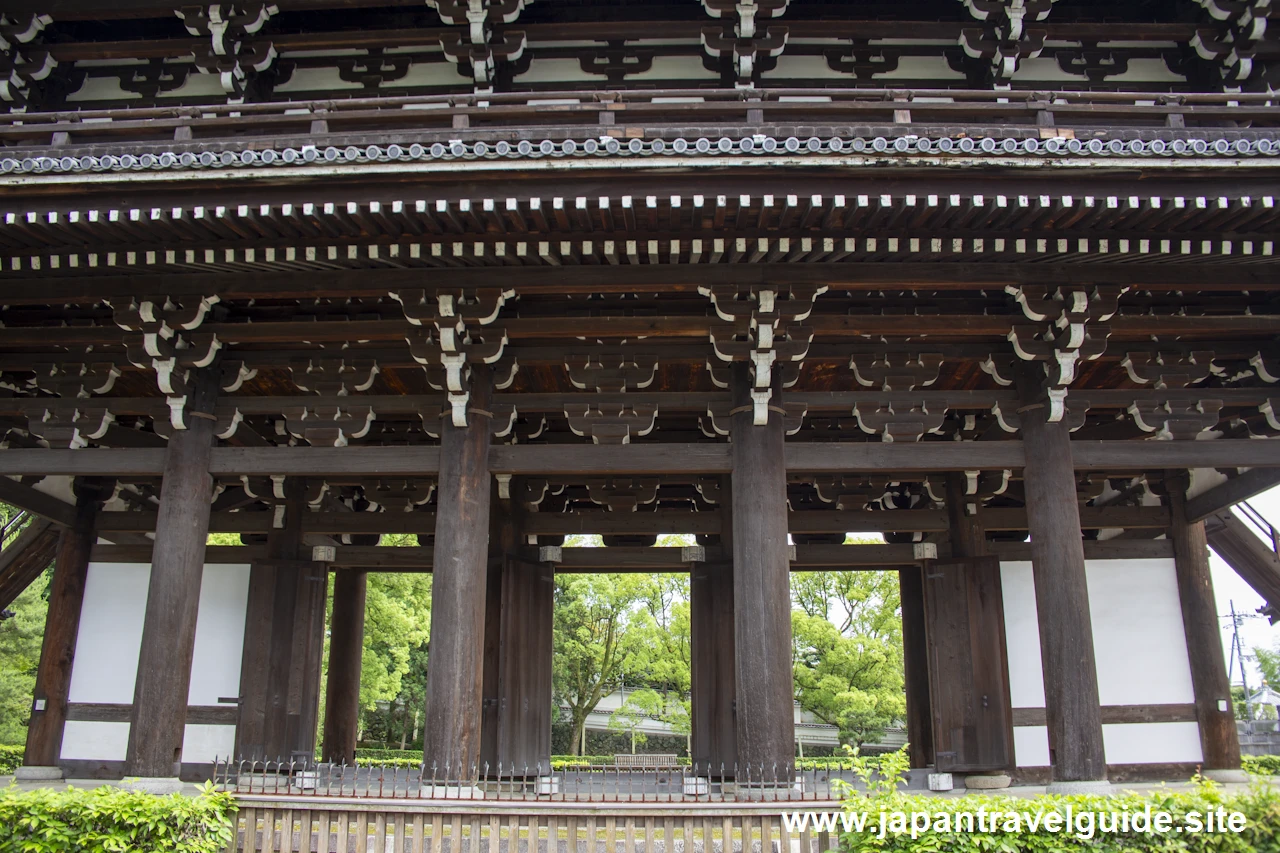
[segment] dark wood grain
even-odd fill
[[[1219,616],[1209,561],[1209,550],[1204,521],[1189,521],[1185,493],[1189,480],[1185,472],[1178,471],[1167,474],[1168,502],[1172,515],[1169,537],[1173,543],[1177,582],[1205,768],[1215,770],[1240,769],[1241,751],[1232,706],[1231,687],[1225,662]]]
[[[794,764],[794,727],[786,476],[783,460],[783,416],[771,410],[767,426],[753,426],[750,408],[750,375],[745,364],[736,362],[732,369],[734,407],[748,409],[731,417],[733,543],[737,755],[739,768],[757,775],[780,773]],[[774,382],[774,405],[779,403],[780,382]]]
[[[359,693],[364,634],[367,575],[364,571],[339,572],[335,577],[329,646],[328,680],[326,687],[322,755],[324,761],[354,766],[359,726]]]
[[[737,745],[734,705],[736,690],[734,595],[733,563],[728,558],[718,561],[692,565],[690,581],[691,680],[691,758],[704,774],[725,776],[731,774],[737,762]],[[731,477],[721,477],[718,518],[721,542],[733,542],[732,483]],[[727,557],[732,554],[732,545],[719,548]]]
[[[899,568],[899,583],[902,618],[906,707],[906,722],[910,760],[912,768],[926,768],[934,765],[933,713],[931,706],[931,690],[922,569],[916,565]]]
[[[489,451],[491,426],[488,418],[472,413],[467,428],[458,428],[447,422],[442,427],[438,489],[439,507],[434,543],[431,633],[427,680],[424,753],[426,766],[438,768],[438,778],[467,778],[478,770],[481,741],[482,672],[490,499]],[[470,409],[487,410],[492,392],[490,370],[484,365],[472,367]],[[401,451],[406,458],[415,455]]]
[[[24,763],[28,765],[53,766],[60,757],[79,627],[83,607],[91,550],[96,538],[94,522],[105,499],[110,496],[109,484],[98,482],[80,483],[73,525],[63,528],[58,542],[52,582],[49,590],[48,609],[33,697],[32,711],[28,727]]]
[[[213,483],[209,468],[214,440],[213,421],[192,417],[186,430],[176,431],[165,452],[164,476],[137,672],[126,762],[131,775],[146,777],[175,777],[179,772]],[[219,374],[208,367],[194,377],[188,411],[211,412],[219,385]]]
[[[1046,423],[1043,407],[1026,412],[1022,419],[1023,441],[1027,451],[1024,485],[1030,535],[1051,754],[1055,781],[1105,780],[1106,776],[1098,687],[1083,546],[1072,462],[1072,445],[1066,423]],[[1037,380],[1024,377],[1027,388]]]

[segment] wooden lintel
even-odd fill
[[[637,443],[621,446],[595,445],[505,445],[492,447],[490,472],[497,474],[645,475],[718,474],[729,473],[729,445],[710,443]],[[784,448],[787,470],[804,473],[935,473],[949,471],[1018,469],[1026,465],[1021,441],[885,443],[789,443]],[[439,451],[434,445],[408,449],[400,447],[313,448],[309,447],[215,448],[210,466],[215,476],[264,475],[306,476],[433,477],[438,473]],[[1215,441],[1072,441],[1072,454],[1075,470],[1127,472],[1196,467],[1280,468],[1280,440],[1219,440]],[[67,450],[11,449],[0,451],[0,475],[158,476],[163,470],[165,450],[128,448]]]
[[[1102,724],[1170,723],[1177,722],[1195,722],[1198,718],[1195,704],[1162,704],[1160,705],[1125,705],[1101,706]],[[1013,708],[1013,726],[1018,727],[1046,726],[1046,708]]]

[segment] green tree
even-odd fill
[[[553,683],[557,700],[568,707],[572,735],[571,754],[580,754],[586,718],[602,699],[620,685],[625,672],[643,672],[643,664],[651,659],[644,642],[647,631],[635,629],[644,622],[636,617],[648,594],[647,577],[637,574],[558,575],[555,580]]]
[[[1280,645],[1274,651],[1256,647],[1254,650],[1259,668],[1261,670],[1264,681],[1274,689],[1280,690]]]
[[[794,666],[796,697],[803,708],[825,723],[838,727],[841,742],[856,746],[878,738],[887,726],[905,713],[905,703],[900,611],[896,574],[891,572],[833,572],[793,574],[792,595],[796,606],[792,615]]]
[[[13,615],[0,623],[0,744],[24,744],[38,665],[47,610],[46,591],[51,575],[46,571],[7,608]]]
[[[635,754],[637,745],[643,745],[647,740],[647,735],[639,731],[640,726],[648,719],[660,719],[665,709],[665,702],[659,692],[647,687],[631,692],[617,711],[612,714],[608,726],[610,730],[628,732],[631,740],[631,753]]]

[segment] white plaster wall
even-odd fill
[[[1087,561],[1086,568],[1100,697],[1102,705],[1184,704],[1194,702],[1173,559]],[[1045,704],[1033,573],[1030,561],[1009,561],[1001,564],[1012,703],[1015,708],[1043,708]],[[1104,744],[1108,764],[1191,762],[1203,760],[1196,723],[1104,725]],[[1015,750],[1019,767],[1047,766],[1049,759],[1046,727],[1015,727]]]
[[[150,571],[149,563],[90,563],[86,585],[85,606],[79,627],[69,695],[71,703],[132,704]],[[248,589],[249,565],[209,565],[205,566],[200,595],[189,702],[194,705],[217,706],[219,697],[238,696],[240,667]],[[61,755],[63,759],[122,760],[126,757],[129,723],[67,722]],[[184,761],[205,762],[232,754],[235,726],[187,725],[184,738]]]

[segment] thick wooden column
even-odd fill
[[[1013,763],[1013,731],[1000,566],[998,560],[985,556],[986,542],[979,516],[968,512],[964,474],[948,474],[946,494],[951,540],[952,557],[925,565],[924,595],[935,763],[940,772],[988,773],[1008,769]]]
[[[1083,547],[1068,425],[1047,422],[1048,405],[1034,399],[1022,415],[1021,428],[1025,451],[1024,488],[1030,536],[1054,784],[1101,781],[1107,778],[1102,731],[1101,712]]]
[[[501,601],[496,759],[504,775],[544,775],[550,770],[551,736],[554,581],[554,567],[549,564],[528,562],[509,555],[502,564]]]
[[[1200,733],[1205,770],[1240,770],[1241,754],[1224,657],[1218,614],[1209,562],[1209,554],[1204,521],[1188,523],[1186,512],[1186,489],[1189,483],[1187,472],[1169,472],[1166,483],[1171,514],[1170,538],[1174,547],[1176,574]]]
[[[179,775],[213,484],[209,469],[215,437],[212,417],[218,386],[218,373],[213,367],[197,371],[189,383],[188,428],[174,433],[167,447],[131,717],[126,764],[130,776],[172,778]]]
[[[457,428],[447,421],[442,426],[437,519],[434,544],[431,629],[425,707],[425,765],[435,770],[438,779],[463,779],[478,771],[481,742],[482,670],[487,578],[490,489],[488,465],[491,420],[478,412],[487,410],[491,394],[491,374],[487,365],[472,366],[468,427]]]
[[[732,776],[737,760],[736,728],[734,714],[735,687],[734,600],[733,563],[728,560],[718,563],[698,563],[692,568],[690,586],[691,673],[691,733],[692,761],[700,774],[723,777]],[[720,500],[721,530],[719,540],[725,550],[731,549],[733,540],[732,509],[732,487],[729,477],[723,477],[721,484]]]
[[[903,638],[908,749],[912,768],[927,768],[935,763],[929,667],[929,652],[926,634],[923,576],[920,566],[900,568],[899,575]]]
[[[733,414],[731,424],[733,543],[737,754],[740,780],[746,771],[756,778],[763,772],[768,779],[789,773],[794,764],[794,721],[788,528],[783,415],[770,409],[767,425],[753,426],[750,375],[747,364],[733,364]],[[780,407],[780,382],[775,381],[772,404]]]
[[[354,570],[335,572],[334,589],[330,630],[329,662],[323,733],[323,761],[354,766],[359,724],[359,702],[367,581],[367,572]]]
[[[306,480],[292,477],[284,482],[283,523],[269,532],[267,542],[267,559],[252,565],[241,672],[241,701],[237,732],[237,755],[243,759],[313,761],[319,699],[320,673],[327,588],[326,567],[309,561],[309,550],[303,542],[302,521],[307,511]]]
[[[110,496],[110,483],[99,480],[77,480],[74,486],[77,499],[74,525],[62,530],[59,537],[52,582],[49,590],[46,622],[37,674],[24,758],[25,766],[53,767],[59,759],[67,710],[68,696],[91,550],[96,540],[95,522],[103,501]]]

